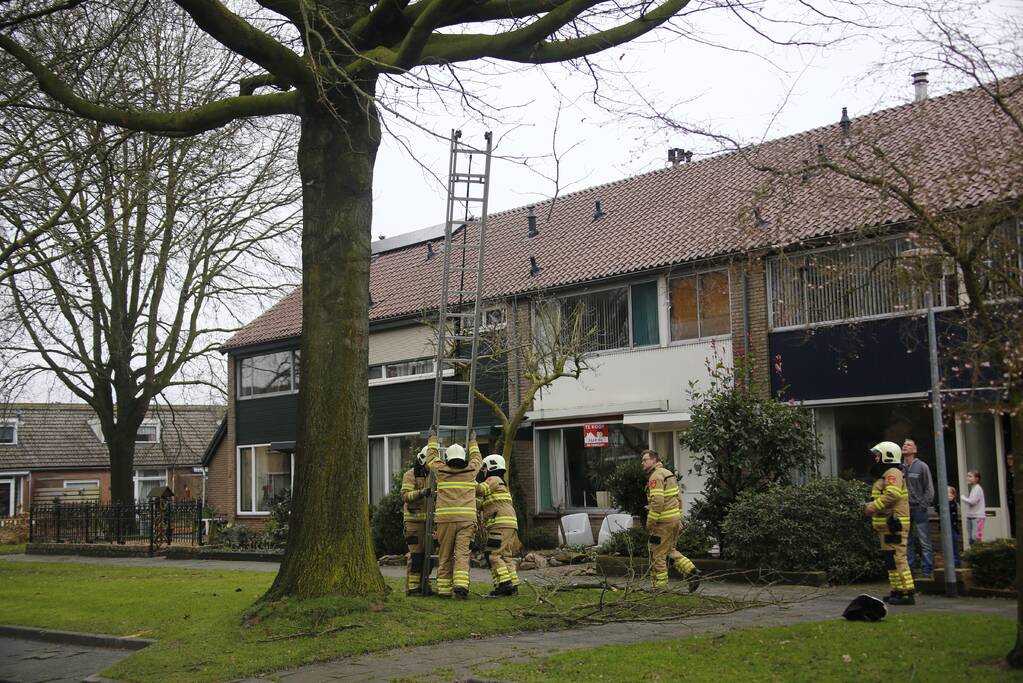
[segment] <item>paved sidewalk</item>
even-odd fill
[[[450,641],[439,644],[373,653],[278,672],[266,678],[250,679],[249,683],[315,683],[321,681],[384,682],[399,678],[420,681],[451,681],[473,675],[477,667],[513,661],[523,661],[538,656],[608,644],[626,644],[679,638],[736,629],[838,619],[850,599],[863,592],[887,593],[886,586],[813,589],[802,587],[778,587],[763,589],[724,584],[711,584],[706,587],[706,594],[730,595],[749,600],[769,600],[789,602],[724,614],[695,617],[676,623],[619,623],[547,632],[534,632],[471,640]],[[950,612],[1015,616],[1016,604],[1010,601],[961,598],[954,601],[941,597],[921,596],[916,607],[892,608],[922,612]]]
[[[81,645],[70,645],[8,637],[0,637],[0,681],[17,681],[21,683],[78,683],[88,676],[108,668],[121,659],[132,654],[131,650],[113,649]]]

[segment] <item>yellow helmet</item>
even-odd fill
[[[875,452],[880,454],[882,463],[891,464],[899,464],[902,460],[902,453],[901,449],[896,443],[889,441],[883,441],[875,445],[871,450],[872,454]]]

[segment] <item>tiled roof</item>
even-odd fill
[[[1023,195],[1019,131],[1010,126],[985,92],[975,88],[854,118],[848,136],[835,124],[692,163],[675,166],[569,194],[534,206],[541,235],[527,240],[527,206],[495,214],[488,218],[485,273],[485,297],[491,299],[677,265],[753,249],[787,246],[808,239],[905,221],[910,216],[902,205],[850,179],[823,172],[804,180],[779,182],[767,169],[797,171],[817,158],[820,144],[831,159],[865,142],[872,143],[919,185],[918,197],[932,206],[960,208]],[[403,317],[436,307],[440,281],[441,257],[429,258],[423,243],[375,255],[371,270],[371,322]],[[228,340],[224,348],[236,348],[294,337],[301,333],[301,289],[297,289]],[[529,257],[533,255],[542,271],[531,277]],[[595,201],[600,201],[604,216],[594,221]],[[1003,84],[1023,85],[1023,75]]]
[[[13,404],[0,407],[0,420],[18,419],[17,445],[0,445],[0,471],[43,468],[106,467],[110,465],[108,450],[89,423],[97,418],[90,407],[80,404]],[[198,466],[208,443],[215,433],[225,411],[222,406],[161,406],[150,411],[146,419],[160,419],[160,444],[136,444],[135,467],[154,466]]]

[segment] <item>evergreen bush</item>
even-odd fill
[[[725,557],[735,560],[740,566],[785,571],[825,571],[831,581],[840,583],[879,578],[885,573],[876,536],[863,512],[864,503],[870,499],[869,488],[862,482],[820,477],[798,485],[774,485],[764,491],[748,491],[740,494],[732,505],[722,527]]]
[[[1013,539],[1000,539],[998,540],[974,544],[963,554],[963,560],[973,569],[973,577],[979,586],[991,588],[1011,588],[1015,586],[1016,576],[1016,547]]]
[[[371,513],[372,527],[372,539],[377,557],[385,555],[405,554],[407,549],[404,538],[403,515],[403,505],[400,494],[402,474],[398,474],[393,479],[390,493],[382,497]]]

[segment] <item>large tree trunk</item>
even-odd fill
[[[107,443],[111,466],[110,479],[111,499],[113,503],[132,504],[134,500],[134,466],[133,462],[137,429],[128,433],[123,429],[115,429],[112,435],[106,435]]]
[[[279,573],[265,598],[273,600],[287,596],[312,597],[333,593],[347,595],[382,594],[386,589],[373,552],[368,516],[367,435],[368,397],[368,312],[373,166],[380,139],[376,112],[351,98],[338,98],[331,113],[314,103],[308,103],[302,117],[299,165],[303,187],[303,329],[301,351],[301,374],[293,504],[286,552]]]
[[[1014,647],[1007,656],[1007,662],[1012,668],[1023,669],[1023,552],[1021,552],[1023,536],[1023,395],[1014,394],[1011,401],[1016,413],[1011,416],[1011,444],[1014,456],[1013,468],[1014,490],[1008,493],[1014,496],[1015,504],[1016,579],[1017,601],[1017,637]]]

